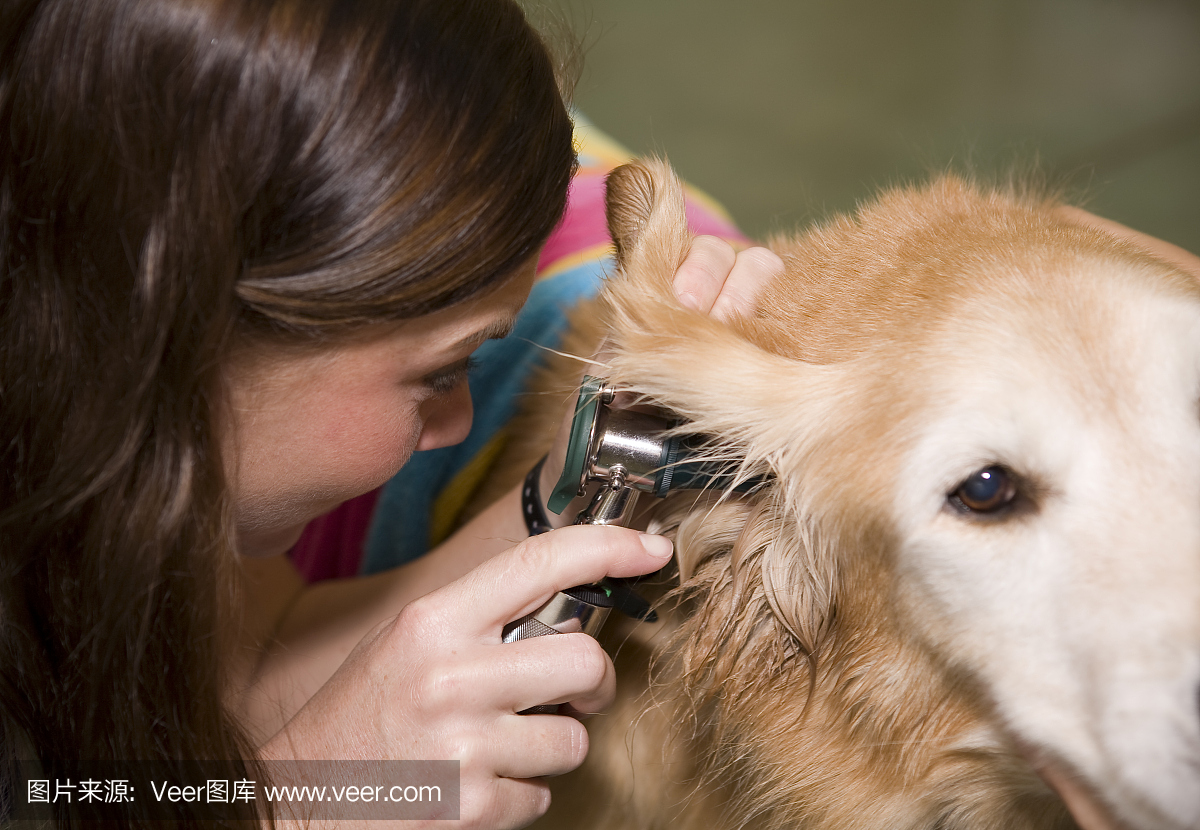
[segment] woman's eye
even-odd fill
[[[469,372],[477,365],[477,361],[472,357],[468,357],[452,365],[427,376],[423,380],[424,385],[435,394],[444,395],[454,391],[458,386],[467,380]]]
[[[1013,475],[1002,466],[994,465],[976,471],[958,486],[950,495],[949,499],[954,506],[966,512],[987,514],[996,512],[1010,505],[1017,496],[1017,487]]]

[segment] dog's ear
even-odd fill
[[[615,249],[618,268],[624,265],[630,249],[634,246],[652,211],[655,189],[652,176],[644,166],[636,163],[631,163],[616,168],[610,172],[606,180],[606,197],[605,201],[607,226]]]
[[[749,338],[744,321],[724,322],[680,304],[672,288],[674,276],[691,248],[692,235],[688,228],[682,184],[666,162],[649,158],[616,168],[609,176],[607,194],[608,223],[618,252],[619,273],[606,282],[599,308],[608,347],[604,370],[614,382],[679,414],[701,434],[720,436],[730,452],[751,459],[759,473],[786,463],[804,443],[794,434],[808,423],[837,423],[823,411],[835,395],[825,390],[838,382],[838,373],[824,366],[812,366],[763,350]]]
[[[608,228],[616,250],[617,265],[624,271],[637,259],[637,252],[652,246],[677,266],[686,254],[690,241],[687,228],[683,187],[668,163],[657,159],[646,159],[621,166],[610,172],[606,184],[606,212]]]

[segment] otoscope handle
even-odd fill
[[[557,593],[537,611],[505,626],[502,635],[503,642],[508,643],[544,635],[581,632],[596,637],[614,603],[606,586],[592,584],[579,586]]]
[[[510,643],[535,637],[568,633],[583,632],[595,638],[614,604],[609,591],[604,585],[582,585],[557,593],[537,611],[504,627],[502,634],[503,642]],[[556,714],[559,710],[559,704],[542,704],[522,711],[518,714]]]
[[[561,513],[574,498],[582,494],[587,481],[603,481],[587,508],[576,517],[575,524],[625,525],[637,499],[635,484],[642,484],[641,479],[630,479],[630,468],[662,466],[663,450],[652,436],[670,425],[641,414],[609,416],[607,408],[615,393],[602,379],[585,378],[577,402],[564,470],[547,505],[554,513]],[[605,581],[599,584],[577,586],[556,594],[537,611],[504,627],[501,637],[505,643],[554,634],[584,632],[595,638],[614,604],[614,588],[620,594],[623,610],[645,620],[654,618],[648,606],[628,588]],[[527,527],[532,534],[549,530],[537,491],[541,462],[528,475],[522,497]],[[523,710],[521,714],[558,713],[559,705],[546,704]],[[613,450],[596,455],[598,448],[612,444]],[[601,469],[595,466],[602,455],[604,463]]]
[[[583,632],[593,637],[597,636],[614,604],[611,588],[604,584],[589,584],[567,589],[557,593],[537,611],[505,626],[502,632],[503,642],[508,643],[530,638],[565,633]],[[623,524],[636,498],[636,492],[628,487],[623,471],[618,469],[613,471],[593,498],[588,508],[577,516],[574,524],[591,524],[596,525]],[[558,704],[545,704],[521,710],[520,714],[556,714],[559,710]]]

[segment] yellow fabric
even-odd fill
[[[448,537],[456,527],[459,518],[470,499],[480,485],[504,446],[505,438],[503,433],[494,436],[451,480],[438,495],[432,507],[430,527],[430,547],[435,546]]]

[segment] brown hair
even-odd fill
[[[36,758],[148,759],[251,758],[251,748],[221,704],[228,624],[234,615],[229,509],[215,427],[221,368],[234,343],[244,338],[320,342],[370,324],[421,315],[489,289],[537,251],[563,210],[574,159],[569,121],[546,49],[512,0],[10,0],[0,7],[0,377],[0,716],[5,750]]]

